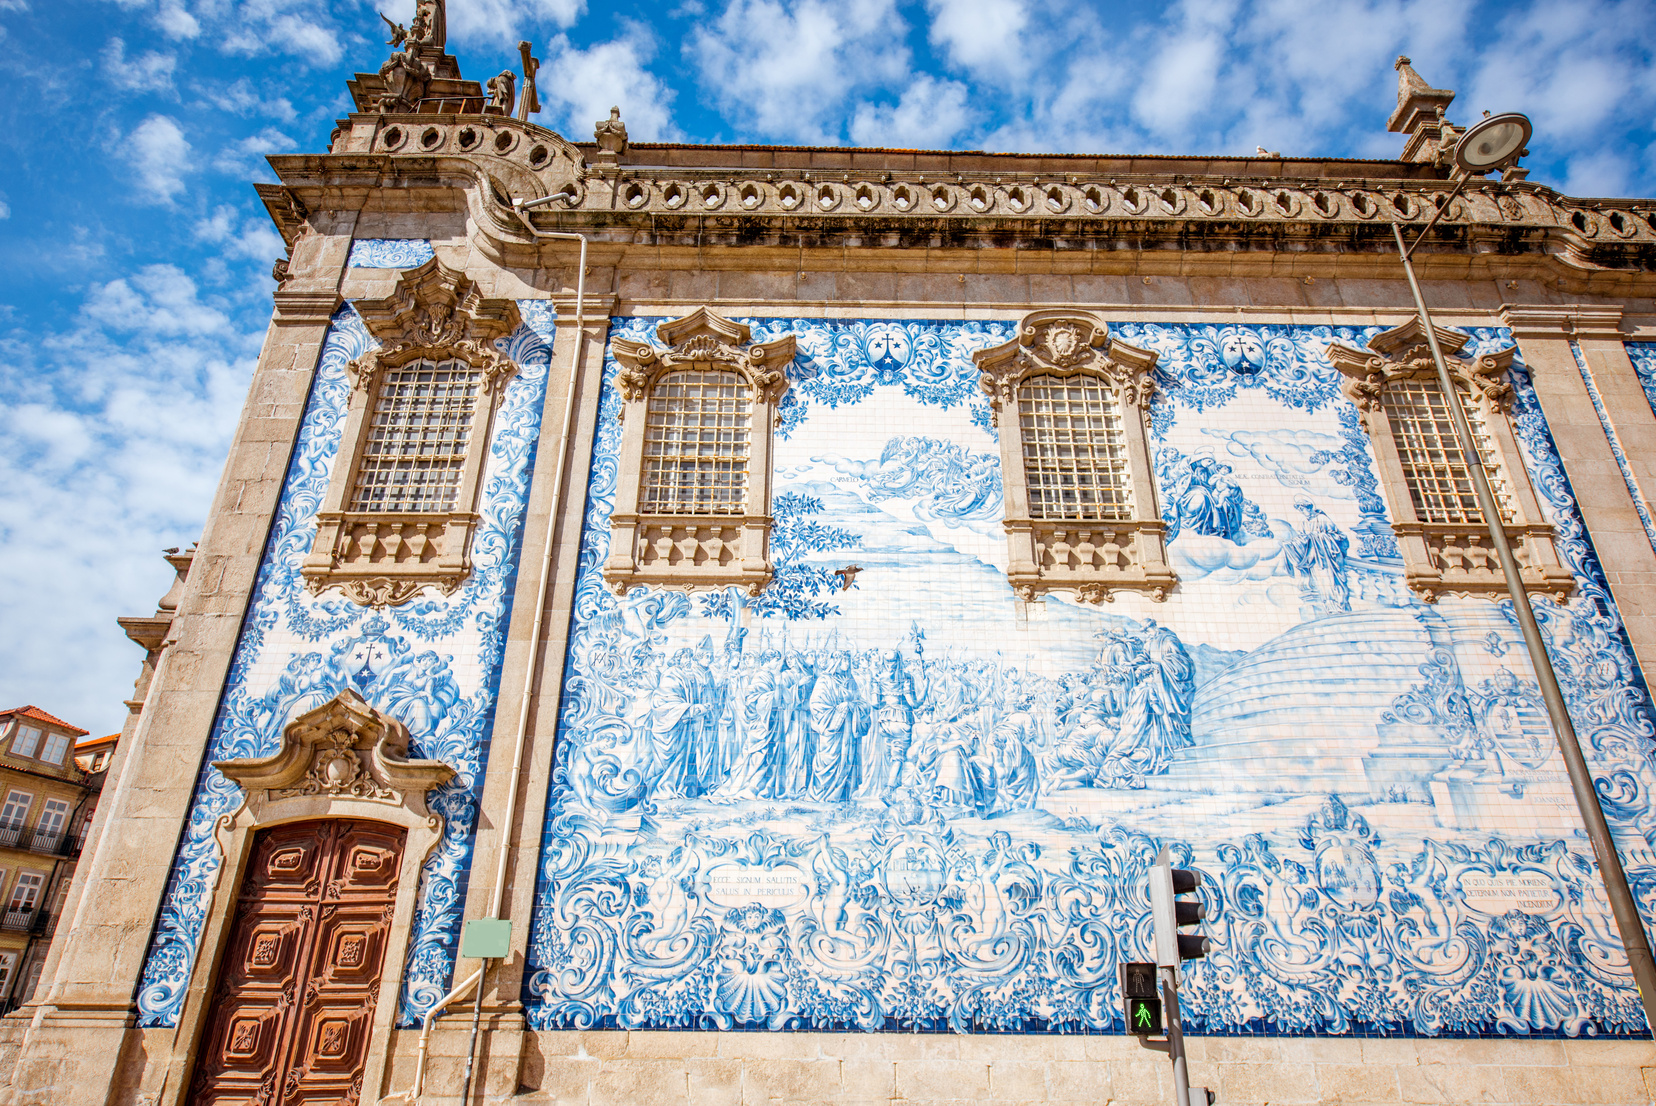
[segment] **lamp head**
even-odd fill
[[[1484,174],[1502,169],[1514,163],[1527,152],[1524,147],[1533,132],[1529,118],[1520,113],[1504,113],[1485,118],[1468,129],[1456,143],[1453,156],[1456,167],[1466,174]]]

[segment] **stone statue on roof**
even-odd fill
[[[446,0],[417,0],[416,10],[408,32],[409,40],[416,44],[441,50],[446,46]]]
[[[390,29],[391,35],[386,44],[395,48],[404,46],[408,41],[408,30],[404,25],[395,22],[383,14],[379,13],[381,18]]]
[[[487,81],[485,86],[488,93],[488,100],[484,110],[485,114],[508,116],[512,114],[515,101],[516,87],[516,74],[508,69]]]

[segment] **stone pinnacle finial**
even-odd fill
[[[1400,55],[1393,64],[1398,76],[1397,105],[1388,122],[1388,130],[1409,135],[1401,160],[1435,162],[1440,160],[1440,153],[1450,144],[1456,131],[1444,118],[1444,113],[1456,95],[1453,90],[1433,88],[1413,69],[1410,57]]]
[[[612,107],[609,119],[600,121],[595,124],[594,140],[599,149],[594,160],[608,164],[615,164],[621,155],[626,152],[628,144],[627,128],[620,118],[620,108]]]
[[[1410,96],[1416,93],[1438,91],[1432,90],[1413,68],[1409,57],[1400,55],[1393,64],[1399,75],[1398,92],[1398,105],[1404,104]]]

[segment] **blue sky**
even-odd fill
[[[320,150],[349,103],[343,82],[354,70],[375,70],[387,51],[374,5],[332,0],[0,0],[0,66],[10,90],[0,107],[0,628],[0,709],[30,701],[98,733],[118,728],[141,655],[113,623],[116,615],[149,614],[171,576],[158,551],[198,537],[270,312],[270,264],[283,251],[248,182],[271,179],[264,154]],[[1460,91],[1450,118],[1466,123],[1484,111],[1523,110],[1535,119],[1531,176],[1577,195],[1656,195],[1656,10],[1641,2],[1472,3],[1467,0],[1274,0],[1178,4],[971,0],[722,0],[610,4],[573,0],[450,0],[450,48],[478,80],[516,63],[516,41],[528,37],[543,58],[541,123],[579,140],[618,103],[634,139],[1097,152],[1239,153],[1264,148],[1302,155],[1391,156],[1402,143],[1383,129],[1395,96],[1394,56],[1406,52],[1427,81]],[[413,0],[393,0],[382,10],[405,21]]]

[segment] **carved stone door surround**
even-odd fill
[[[441,838],[444,822],[427,807],[427,792],[453,778],[454,769],[440,761],[409,759],[407,727],[347,689],[328,702],[296,718],[284,729],[281,747],[270,756],[218,762],[213,766],[241,787],[245,798],[239,810],[220,819],[216,833],[223,854],[168,1066],[168,1075],[156,1106],[179,1106],[189,1089],[194,1064],[210,1020],[212,988],[224,965],[237,911],[236,904],[254,856],[257,831],[299,822],[342,820],[382,824],[387,832],[407,834],[394,880],[396,889],[366,1047],[361,1101],[374,1102],[384,1093],[392,1029],[423,864]]]

